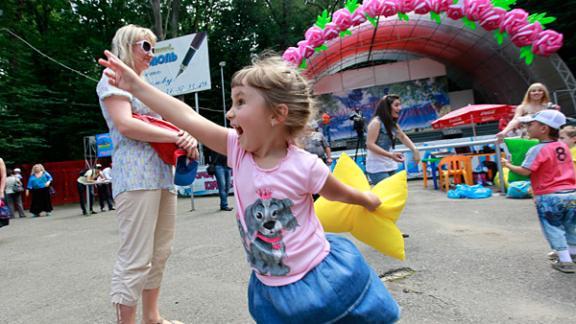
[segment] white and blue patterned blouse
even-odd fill
[[[105,104],[104,99],[110,96],[115,95],[128,98],[131,103],[132,112],[155,117],[160,119],[160,115],[155,113],[128,92],[122,90],[109,84],[107,75],[103,74],[97,86],[97,92],[103,116],[108,126],[113,144],[112,162],[114,166],[112,170],[112,185],[114,197],[125,191],[166,189],[174,191],[173,178],[173,171],[171,166],[163,162],[149,143],[131,139],[122,135],[114,124]]]

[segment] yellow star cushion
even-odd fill
[[[405,171],[400,172],[391,177],[383,180],[371,189],[367,179],[362,171],[352,159],[344,153],[339,158],[333,173],[338,180],[361,191],[366,191],[370,190],[380,198],[382,203],[375,211],[371,212],[361,206],[326,200],[322,196],[314,203],[315,211],[326,232],[350,232],[353,236],[384,254],[401,260],[405,260],[404,240],[400,231],[395,224],[405,205],[407,197],[407,176]]]

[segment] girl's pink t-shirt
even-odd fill
[[[328,168],[318,157],[292,145],[289,146],[286,157],[272,169],[262,169],[256,164],[251,153],[247,152],[239,145],[237,132],[229,131],[227,144],[228,164],[233,171],[238,226],[248,261],[260,281],[269,286],[280,286],[292,283],[300,279],[324,259],[330,251],[330,246],[325,236],[324,231],[314,211],[312,193],[318,193],[323,186],[330,172]]]

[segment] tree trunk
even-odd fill
[[[156,35],[158,38],[158,40],[163,40],[165,37],[163,29],[162,18],[161,9],[161,5],[160,0],[150,0],[151,5],[153,13],[154,23],[153,30]]]
[[[179,27],[179,18],[180,4],[180,0],[172,0],[172,11],[170,25],[170,36],[173,38],[178,37]]]

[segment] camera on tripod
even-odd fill
[[[357,108],[356,108],[354,113],[351,115],[349,119],[352,120],[353,124],[353,128],[356,132],[358,136],[358,137],[362,137],[364,133],[365,124],[364,119],[359,109]]]

